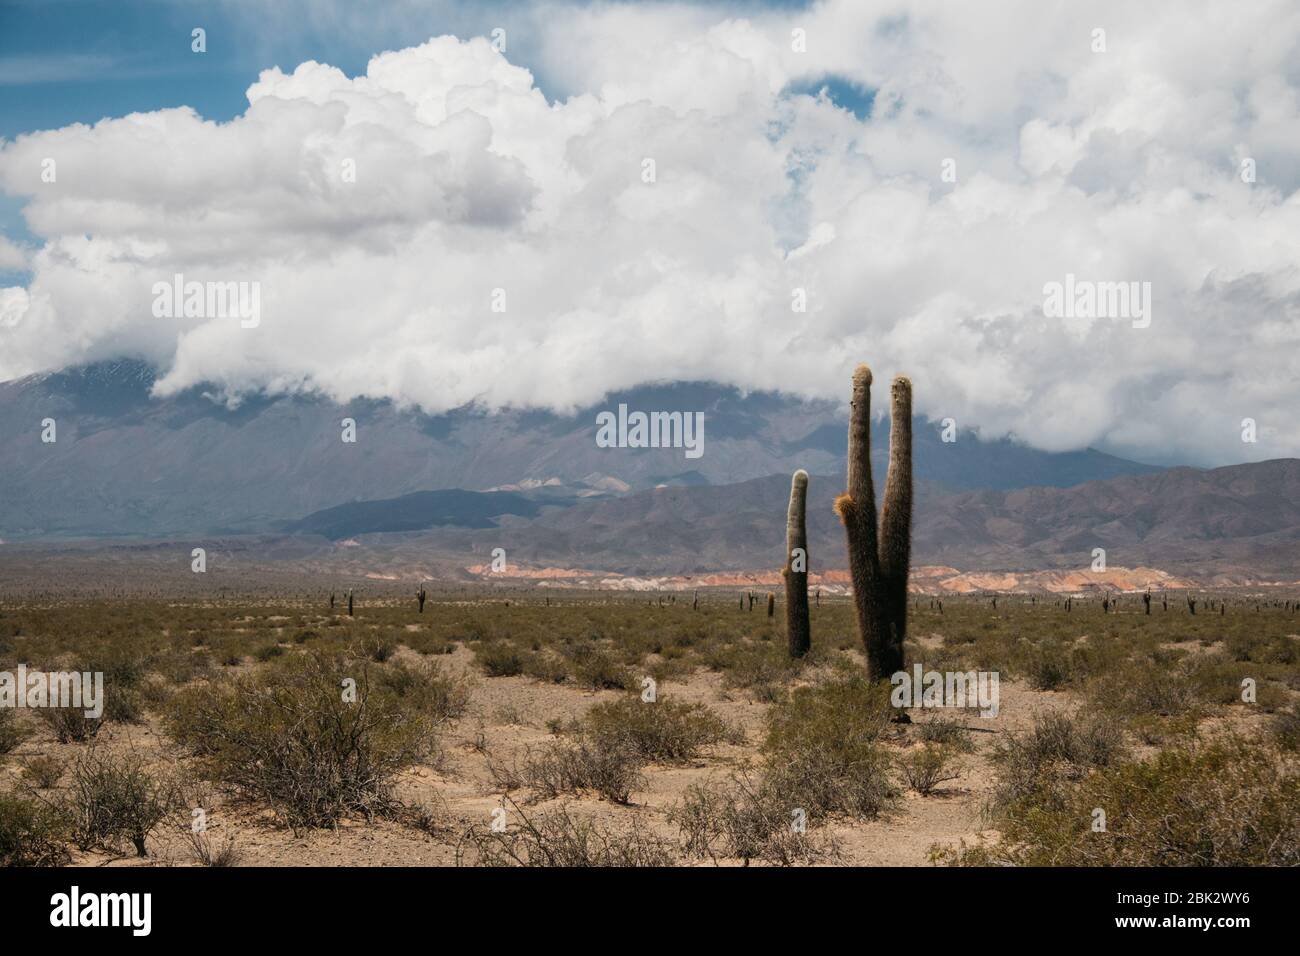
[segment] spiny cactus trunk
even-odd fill
[[[808,480],[808,473],[801,469],[793,474],[787,518],[787,560],[783,572],[786,596],[786,621],[789,653],[792,658],[800,658],[807,654],[811,643],[807,584],[808,574],[806,515],[806,503]]]
[[[901,645],[897,654],[890,638],[889,622],[885,609],[877,546],[876,510],[870,460],[870,390],[872,375],[867,365],[861,365],[854,371],[848,448],[847,491],[835,501],[835,509],[845,527],[850,570],[859,633],[866,653],[868,677],[872,680],[884,679],[902,668]]]
[[[774,618],[775,614],[775,596],[773,592],[768,592],[767,597],[767,617],[770,619]]]
[[[890,452],[885,492],[880,516],[879,564],[887,618],[888,635],[897,666],[890,671],[902,669],[904,640],[906,635],[908,579],[910,563],[910,533],[912,518],[912,388],[910,380],[901,376],[894,378],[891,390],[891,419]]]

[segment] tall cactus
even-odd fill
[[[811,643],[807,584],[808,570],[806,517],[806,503],[808,480],[808,473],[801,469],[793,474],[787,518],[786,563],[783,572],[786,596],[786,619],[789,653],[792,658],[800,658],[807,654]]]
[[[872,680],[884,679],[903,668],[903,623],[906,611],[907,564],[910,558],[911,484],[910,423],[892,440],[890,475],[887,481],[887,524],[878,541],[874,490],[870,459],[870,390],[873,375],[867,365],[859,365],[853,374],[851,412],[848,441],[847,491],[836,499],[835,509],[845,527],[850,571],[859,631],[867,658],[868,677]],[[904,404],[910,414],[910,384],[903,378],[901,389],[896,381],[894,392],[896,422]]]
[[[912,385],[908,378],[899,375],[893,381],[891,391],[891,422],[889,463],[880,520],[879,561],[891,642],[898,650],[898,669],[902,668],[902,648],[906,636],[908,579],[910,566],[910,535],[912,519]]]

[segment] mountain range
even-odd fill
[[[782,564],[789,474],[799,466],[811,472],[807,523],[813,571],[843,568],[843,534],[830,504],[843,485],[847,416],[833,404],[691,383],[647,387],[612,396],[600,407],[565,415],[531,409],[490,414],[473,406],[435,417],[380,401],[339,405],[314,396],[255,396],[230,404],[201,389],[163,398],[153,397],[154,372],[139,362],[106,363],[0,384],[0,536],[12,547],[94,539],[124,555],[167,553],[150,542],[220,538],[233,555],[382,569],[382,577],[460,573],[504,547],[515,567],[558,567],[636,575],[703,575],[777,568]],[[913,563],[973,571],[1024,569],[1070,572],[1089,569],[1100,547],[1109,566],[1162,568],[1208,581],[1300,578],[1300,460],[1286,459],[1214,469],[1158,468],[1088,450],[1056,454],[969,433],[945,443],[937,423],[914,421],[916,488]],[[706,417],[704,455],[689,460],[680,448],[599,448],[594,439],[597,412],[621,403],[642,410],[702,411]],[[873,468],[882,479],[888,446],[888,421],[878,420],[873,443]],[[45,419],[55,419],[56,441],[41,441]],[[355,442],[342,441],[344,418],[355,420]]]
[[[720,486],[806,469],[815,474],[844,473],[847,414],[832,403],[805,401],[774,393],[749,393],[697,382],[652,386],[610,396],[602,406],[564,415],[535,410],[508,410],[493,415],[473,406],[434,416],[375,400],[341,404],[305,395],[252,396],[226,403],[202,388],[163,398],[152,397],[155,372],[141,361],[105,362],[0,384],[0,487],[0,538],[262,532],[348,502],[383,500],[430,490],[515,491],[544,502],[618,496],[663,485]],[[938,424],[917,420],[914,430],[916,476],[951,490],[1001,490],[1032,485],[1064,487],[1095,479],[1153,473],[1160,469],[1089,450],[1063,453],[1042,452],[1007,439],[983,442],[973,431],[958,432],[954,442],[943,442]],[[706,420],[703,456],[688,460],[680,448],[601,448],[596,445],[596,415],[621,403],[638,410],[702,412]],[[872,457],[881,470],[887,453],[888,416],[879,422]],[[42,441],[42,421],[55,420],[55,442]],[[343,419],[355,421],[355,442],[343,441]]]

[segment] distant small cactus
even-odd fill
[[[775,612],[775,596],[773,592],[768,592],[767,597],[767,616],[769,619],[774,618]]]

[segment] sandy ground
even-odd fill
[[[589,692],[567,685],[544,684],[527,677],[484,678],[472,667],[473,655],[462,645],[453,654],[437,658],[443,668],[472,677],[470,711],[443,735],[443,752],[433,765],[415,767],[400,778],[399,795],[405,802],[441,808],[445,828],[431,834],[393,820],[345,820],[336,829],[294,832],[278,823],[271,813],[214,791],[206,798],[211,842],[217,846],[233,836],[242,865],[352,866],[454,865],[459,834],[471,823],[487,824],[504,801],[488,764],[510,762],[528,748],[556,739],[547,729],[548,720],[578,718],[596,702],[619,697],[616,691]],[[990,793],[993,775],[986,755],[999,731],[1025,729],[1038,711],[1069,706],[1065,694],[1031,691],[1026,686],[1003,682],[998,717],[984,718],[972,713],[966,718],[976,752],[958,757],[959,777],[925,798],[906,791],[894,809],[876,821],[832,824],[825,829],[839,841],[842,863],[865,865],[927,865],[930,846],[976,841],[984,830],[980,812]],[[684,681],[660,684],[662,696],[705,703],[745,734],[745,744],[719,744],[689,765],[650,765],[644,770],[646,786],[632,794],[631,806],[618,806],[589,796],[526,804],[529,813],[545,811],[558,803],[611,824],[627,823],[635,813],[666,837],[676,839],[677,831],[663,816],[690,785],[721,778],[748,761],[757,762],[767,706],[743,691],[725,689],[720,675],[699,670]],[[174,826],[150,840],[148,861],[97,853],[75,853],[76,865],[193,865],[195,858]],[[110,747],[131,747],[163,766],[176,754],[154,720],[140,726],[108,725],[100,736]],[[45,752],[72,758],[79,744],[60,745],[42,728],[16,750],[0,770],[6,789],[14,787],[24,758]],[[918,713],[917,722],[929,719],[930,713]],[[403,646],[398,654],[418,657]]]

